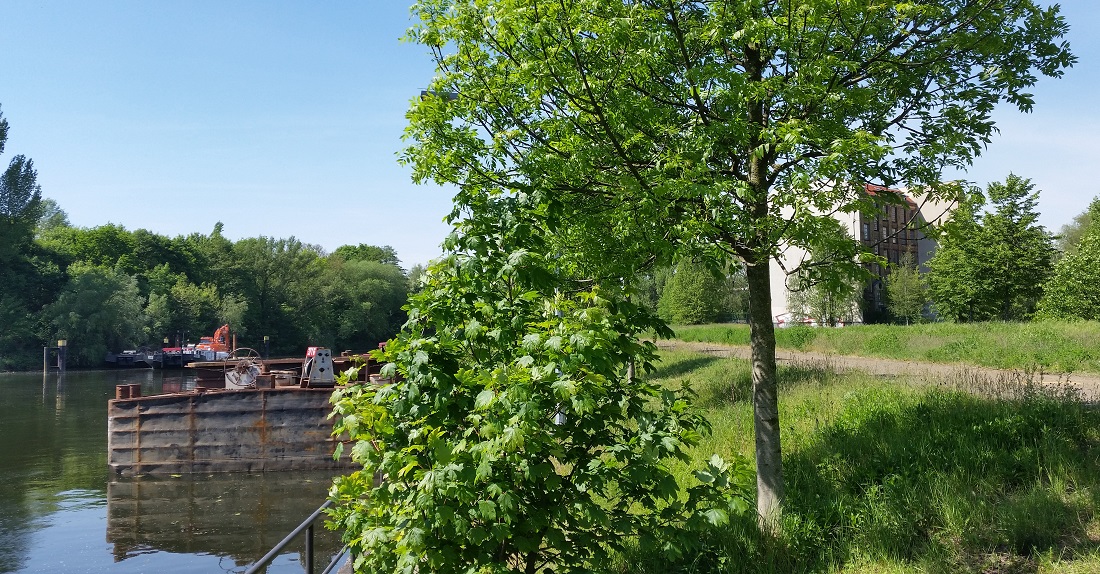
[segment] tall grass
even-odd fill
[[[965,373],[936,385],[833,372],[827,364],[805,364],[781,368],[781,414],[787,495],[782,536],[776,538],[760,534],[751,515],[702,537],[703,550],[683,559],[668,562],[656,549],[640,549],[624,557],[622,572],[838,572],[849,573],[894,572],[1100,572],[1100,411],[1082,404],[1070,391],[1044,389],[1026,380],[988,379]],[[666,385],[691,384],[713,427],[713,433],[695,450],[696,466],[712,454],[753,456],[749,369],[745,362],[669,351],[656,375]],[[687,479],[687,465],[677,471]]]
[[[1025,323],[932,323],[906,326],[896,325],[855,325],[839,329],[806,327],[800,326],[776,330],[777,346],[781,348],[814,351],[827,353],[949,363],[962,363],[1004,369],[1021,369],[1032,368],[1058,372],[1100,372],[1100,322],[1073,322],[1038,321]],[[749,332],[746,324],[719,324],[675,327],[677,338],[688,341],[700,341],[738,345],[749,345]]]

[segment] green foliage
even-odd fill
[[[743,294],[744,284],[743,273],[718,274],[704,264],[685,258],[669,269],[657,291],[658,295],[656,308],[660,316],[668,322],[678,324],[695,324],[708,323],[745,316],[745,307]]]
[[[788,279],[788,305],[793,321],[800,322],[805,319],[811,319],[822,325],[835,326],[842,322],[852,323],[858,315],[862,294],[861,284],[870,277],[862,269],[858,272],[851,268],[858,260],[857,248],[850,235],[837,221],[821,225],[828,230],[812,247],[807,260],[801,262]]]
[[[1051,277],[1043,287],[1043,297],[1039,306],[1039,316],[1058,319],[1076,319],[1095,320],[1100,319],[1100,228],[1091,225],[1072,251],[1068,251],[1058,262]],[[1096,221],[1100,216],[1100,199],[1094,199],[1086,213],[1091,221]]]
[[[69,266],[68,272],[70,279],[57,300],[43,310],[47,340],[65,339],[69,340],[70,356],[78,366],[100,366],[108,351],[134,348],[144,339],[143,328],[145,320],[143,312],[144,301],[139,292],[136,279],[116,270],[78,262]]]
[[[370,349],[397,333],[406,318],[403,308],[409,292],[409,281],[397,265],[367,260],[352,260],[330,259],[322,281],[323,285],[319,292],[323,305],[312,312],[320,314],[319,320],[314,322],[311,339],[338,349]]]
[[[985,203],[980,194],[975,194],[955,211],[945,226],[936,253],[928,263],[929,292],[938,313],[956,321],[1009,320],[1028,319],[1034,312],[1042,292],[1042,286],[1051,271],[1054,252],[1052,236],[1037,222],[1036,206],[1039,194],[1029,180],[1010,174],[1004,183],[991,183],[986,191],[995,210],[982,215],[979,222],[977,212]]]
[[[81,316],[92,311],[89,299],[109,300],[121,277],[134,279],[141,305],[123,322],[92,324],[81,337],[74,337],[74,353],[79,345],[92,345],[77,357],[82,366],[99,366],[105,352],[145,345],[154,346],[185,334],[190,343],[228,322],[242,346],[260,347],[262,335],[272,336],[271,352],[296,356],[308,345],[323,345],[338,349],[369,350],[396,332],[403,321],[408,279],[396,264],[336,256],[322,257],[320,249],[294,239],[252,238],[234,242],[224,238],[220,222],[211,233],[170,238],[141,229],[132,232],[116,224],[83,229],[70,227],[58,205],[47,202],[53,223],[38,222],[37,239],[29,230],[15,257],[0,267],[0,324],[7,326],[0,335],[0,369],[25,369],[40,365],[41,347],[59,331],[77,329]],[[361,245],[343,252],[380,255],[393,259],[392,249]],[[84,276],[90,267],[98,268],[113,287]],[[95,283],[94,292],[82,297],[71,291],[87,282]],[[62,289],[66,289],[65,301],[58,300]],[[134,320],[139,326],[138,334],[133,334]],[[98,343],[87,338],[101,336]],[[82,308],[73,316],[74,306]]]
[[[369,261],[396,267],[401,263],[395,251],[390,245],[380,247],[366,244],[360,244],[356,246],[344,245],[337,248],[331,255],[336,258],[342,259],[346,261]]]
[[[354,549],[356,572],[606,572],[609,553],[635,541],[677,556],[691,551],[696,532],[745,510],[752,474],[739,458],[732,464],[715,457],[695,474],[696,485],[685,490],[669,470],[669,461],[682,460],[708,427],[688,403],[689,394],[660,388],[628,374],[627,363],[635,364],[640,372],[651,370],[656,347],[637,338],[644,329],[668,332],[646,309],[598,288],[563,292],[547,258],[525,249],[498,252],[530,241],[519,227],[494,232],[483,229],[449,239],[455,250],[429,268],[423,290],[410,298],[409,323],[376,357],[387,363],[381,374],[392,381],[381,386],[354,386],[335,392],[336,433],[346,432],[353,443],[352,456],[364,469],[337,479],[331,495],[338,502],[333,521]]]
[[[23,368],[37,364],[36,356],[41,347],[36,344],[38,326],[34,313],[54,297],[59,287],[59,271],[53,258],[34,244],[35,228],[43,213],[41,191],[32,160],[22,155],[15,155],[0,176],[0,370]],[[0,111],[0,156],[5,149],[9,125]]]
[[[38,237],[55,229],[71,226],[67,214],[54,199],[42,198],[40,205],[40,214],[36,226],[35,236]]]
[[[1056,237],[1056,245],[1061,254],[1066,255],[1076,252],[1081,241],[1091,230],[1096,219],[1093,207],[1099,198],[1095,198],[1089,208],[1076,216],[1070,223],[1063,226],[1060,229]]]
[[[19,256],[20,252],[25,249],[33,237],[35,226],[40,216],[41,189],[37,182],[37,174],[32,160],[22,155],[16,155],[11,160],[7,169],[0,173],[0,265],[8,264]],[[2,155],[10,126],[0,111],[0,153]]]
[[[796,325],[781,331],[777,336],[777,345],[782,344],[800,350],[806,350],[816,337],[817,329],[806,325]]]
[[[805,365],[787,367],[780,373],[786,384],[780,406],[788,426],[784,435],[789,488],[783,533],[777,537],[762,535],[751,521],[735,518],[729,525],[699,533],[707,552],[682,560],[668,560],[644,547],[632,549],[619,559],[619,573],[719,572],[738,573],[795,572],[879,573],[958,572],[1093,572],[1100,563],[1100,552],[1093,534],[1100,525],[1095,499],[1100,487],[1100,412],[1066,393],[1042,389],[1022,376],[991,380],[965,374],[944,382],[903,379],[899,384],[884,384],[883,378],[857,374],[839,374],[821,366]],[[674,388],[686,382],[698,390],[715,433],[691,451],[693,461],[704,460],[716,445],[734,451],[752,449],[749,364],[686,352],[664,353],[657,382]]]
[[[927,288],[922,277],[910,253],[906,253],[891,271],[886,280],[885,289],[888,309],[895,318],[904,319],[905,323],[916,322],[921,319],[924,307],[928,301]]]
[[[834,212],[858,212],[874,204],[864,182],[903,183],[936,200],[954,195],[956,186],[942,184],[944,167],[966,168],[991,139],[993,107],[1004,101],[1028,112],[1034,103],[1028,91],[1040,74],[1057,77],[1076,60],[1060,39],[1068,30],[1056,7],[1041,10],[1033,1],[980,3],[946,0],[931,3],[831,2],[638,3],[591,0],[537,4],[522,0],[420,0],[412,7],[416,23],[408,36],[432,51],[438,71],[423,97],[413,102],[406,134],[413,142],[401,159],[412,166],[414,179],[458,186],[451,221],[485,216],[498,195],[523,199],[497,215],[552,235],[539,253],[563,258],[561,271],[605,286],[625,284],[654,263],[667,263],[684,251],[738,257],[745,263],[756,354],[761,470],[758,506],[765,518],[777,514],[782,495],[779,422],[772,416],[777,387],[767,271],[770,259],[789,246],[806,249],[830,241]],[[821,267],[825,278],[859,272],[855,258],[838,258]],[[844,249],[855,253],[854,239]]]
[[[418,293],[421,289],[421,281],[426,269],[423,264],[414,264],[409,270],[407,274],[408,282],[407,280],[409,293]]]

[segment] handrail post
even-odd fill
[[[307,574],[313,574],[314,570],[314,527],[312,521],[306,532],[305,550],[306,558],[306,567],[305,569]]]
[[[313,523],[328,507],[332,506],[333,502],[330,498],[324,502],[320,507],[257,562],[253,564],[246,570],[244,574],[258,574],[266,566],[295,538],[306,531],[306,555],[307,573],[312,574],[314,561],[313,552],[314,541],[313,536]]]

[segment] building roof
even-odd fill
[[[900,189],[895,189],[867,183],[863,186],[868,195],[872,196],[885,195],[896,195],[901,197],[908,205],[910,209],[917,209],[917,203]]]

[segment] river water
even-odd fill
[[[0,374],[0,573],[142,573],[241,572],[271,549],[324,501],[333,472],[316,473],[288,472],[283,473],[117,478],[109,473],[106,448],[107,400],[114,397],[114,385],[140,383],[144,395],[191,388],[195,382],[183,372],[140,369],[40,374]],[[267,569],[272,573],[304,572],[303,540],[299,539]],[[338,537],[318,524],[316,561],[318,573],[340,547]]]

